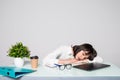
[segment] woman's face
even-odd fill
[[[83,60],[88,59],[89,55],[87,55],[88,53],[88,51],[81,50],[81,51],[76,54],[75,59],[79,60]]]

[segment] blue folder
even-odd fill
[[[18,78],[26,74],[31,73],[37,71],[35,70],[24,68],[12,67],[4,66],[0,66],[0,75],[8,76],[9,77],[14,78]]]

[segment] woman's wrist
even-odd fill
[[[65,63],[63,64],[72,64],[78,61],[79,60],[77,60],[73,58],[74,59],[69,59],[65,60]]]
[[[60,60],[59,59],[58,64],[71,64],[75,62],[77,62],[77,60],[75,59],[66,59],[64,60]]]

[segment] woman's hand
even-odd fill
[[[72,64],[74,65],[78,65],[82,64],[89,63],[89,60],[87,59],[83,60],[80,60]]]

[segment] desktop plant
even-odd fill
[[[27,46],[24,46],[22,42],[20,42],[16,43],[16,44],[11,46],[11,48],[9,48],[8,52],[8,56],[15,58],[14,59],[14,63],[16,67],[22,67],[24,64],[24,58],[27,57],[25,58],[30,58],[30,52]]]

